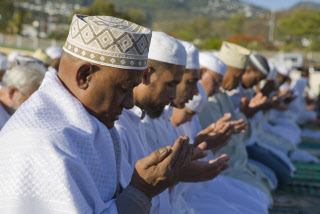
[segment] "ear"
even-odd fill
[[[7,92],[8,96],[11,100],[14,99],[15,93],[18,93],[20,91],[15,87],[12,86],[8,88]]]
[[[200,67],[200,77],[201,75],[200,80],[204,74],[206,71],[207,70],[203,67]]]
[[[148,66],[144,72],[142,80],[142,84],[149,85],[151,81],[150,80],[151,76],[154,72],[154,68],[150,66]]]
[[[94,73],[93,69],[93,65],[92,65],[89,63],[84,63],[79,66],[76,77],[77,84],[80,89],[86,90],[89,86],[89,82],[90,82],[92,78],[92,74]]]

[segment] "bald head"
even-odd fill
[[[59,69],[58,76],[66,88],[82,103],[89,113],[93,115],[110,129],[114,126],[114,121],[118,119],[121,113],[123,108],[131,109],[134,105],[133,98],[133,88],[141,82],[143,73],[144,70],[123,69],[100,65],[85,61],[69,54],[63,51],[61,58]]]

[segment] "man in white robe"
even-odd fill
[[[45,73],[45,68],[36,64],[29,64],[31,65],[20,66],[16,66],[6,71],[5,75],[3,79],[3,84],[0,90],[0,131],[2,128],[9,119],[12,114],[21,106],[24,101],[34,93],[34,91],[38,89],[44,77]]]
[[[120,181],[123,186],[127,186],[133,170],[135,161],[150,151],[160,148],[157,139],[151,139],[146,136],[149,135],[141,121],[147,115],[136,105],[132,110],[124,110],[123,115],[121,115],[119,121],[116,122],[116,127],[120,134],[122,141],[123,161],[122,159],[123,168]],[[185,51],[182,45],[178,41],[163,33],[159,32],[153,32],[153,36],[151,42],[150,52],[154,54],[152,50],[162,44],[163,51],[156,57],[170,58],[173,65],[167,65],[148,59],[148,68],[145,73],[142,83],[135,90],[135,99],[145,99],[145,97],[141,97],[142,93],[137,92],[147,86],[154,83],[147,82],[151,79],[155,83],[158,77],[165,81],[170,81],[166,84],[172,84],[177,85],[184,72],[184,68],[178,64],[185,64]],[[173,207],[179,206],[182,209],[178,211],[180,212],[194,213],[195,211],[189,207],[182,201],[177,199],[177,197],[167,189],[158,196],[153,199],[152,204],[151,213],[175,213]],[[156,93],[150,94],[154,98],[157,105],[164,105],[169,103],[170,96],[166,97],[162,95],[165,93],[168,94],[167,89],[162,88],[159,94]],[[167,145],[171,145],[175,138],[171,135],[167,135],[168,139]],[[146,109],[149,111],[154,111],[150,114],[157,114],[157,107]],[[173,78],[170,74],[175,71],[177,75]],[[157,70],[157,69],[170,69],[163,71]],[[175,93],[175,86],[173,86],[174,91]],[[157,44],[158,41],[161,44]],[[169,52],[168,50],[173,50]]]
[[[148,213],[151,206],[151,199],[172,185],[176,183],[180,175],[179,171],[190,163],[193,149],[187,143],[188,139],[184,137],[179,138],[172,147],[164,147],[139,160],[136,166],[129,185],[122,191],[119,184],[121,156],[121,146],[119,136],[116,130],[113,126],[124,108],[133,108],[133,88],[141,82],[142,76],[147,64],[147,60],[151,30],[125,20],[107,16],[92,16],[74,15],[67,40],[64,46],[58,75],[55,71],[48,71],[41,86],[15,113],[7,123],[0,134],[1,149],[0,156],[0,167],[1,171],[0,182],[0,213]],[[117,35],[119,40],[113,40],[111,35]]]
[[[167,106],[163,112],[160,116],[156,118],[151,118],[147,114],[143,121],[147,130],[147,139],[152,142],[157,141],[161,145],[165,145],[169,143],[173,139],[177,136],[173,127],[170,120],[172,107]],[[241,213],[235,206],[221,198],[218,194],[216,196],[209,194],[212,196],[205,198],[210,199],[205,202],[200,202],[199,200],[193,201],[197,206],[194,207],[196,211],[201,213],[205,213],[211,210],[215,212],[232,213]],[[176,191],[175,196],[176,200],[180,199],[180,203],[172,203],[172,209],[176,212],[182,212],[183,207],[181,206],[182,200],[183,202],[185,196],[194,195],[197,191],[194,190],[197,190],[201,192],[206,191],[203,187],[205,186],[201,185],[201,188],[197,187],[193,188],[191,192],[188,186],[197,186],[197,184],[186,184],[180,185],[180,184],[173,190]],[[176,98],[177,103],[174,103],[175,106],[180,106],[185,103],[179,101],[187,100],[182,98],[183,96]],[[242,211],[246,210],[249,214],[249,210],[244,207],[243,206]],[[181,83],[178,84],[177,90],[177,94],[179,94],[179,86]],[[187,67],[187,69],[193,69],[199,70],[192,67]],[[216,203],[209,203],[213,201]],[[264,210],[265,212],[266,207],[265,205]],[[187,212],[191,210],[189,210],[183,212]]]
[[[198,114],[202,127],[205,127],[212,123],[217,121],[227,113],[231,113],[231,120],[236,120],[243,119],[247,121],[245,116],[241,113],[235,113],[233,104],[226,92],[226,90],[231,90],[237,88],[239,84],[245,68],[250,51],[242,47],[229,43],[224,42],[219,53],[219,59],[225,63],[228,67],[228,69],[223,79],[221,93],[209,97],[208,101],[200,113]],[[264,192],[269,198],[271,204],[272,201],[271,191],[274,187],[268,178],[263,173],[260,169],[248,162],[248,158],[244,142],[250,133],[250,128],[245,133],[233,135],[230,142],[217,153],[222,154],[227,153],[230,157],[230,167],[221,174],[241,180],[258,188]]]

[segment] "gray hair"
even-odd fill
[[[6,90],[7,89],[12,86],[17,88],[22,94],[26,95],[30,94],[32,89],[37,88],[41,85],[43,79],[46,71],[46,69],[43,65],[39,64],[33,64],[35,63],[31,64],[30,64],[22,66],[15,66],[8,70],[6,72],[3,78],[3,86]]]

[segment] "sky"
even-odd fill
[[[287,9],[293,6],[299,2],[307,1],[305,0],[242,0],[240,1],[246,2],[262,7],[272,10],[280,10]],[[320,3],[320,0],[306,0],[309,2],[315,2]]]

